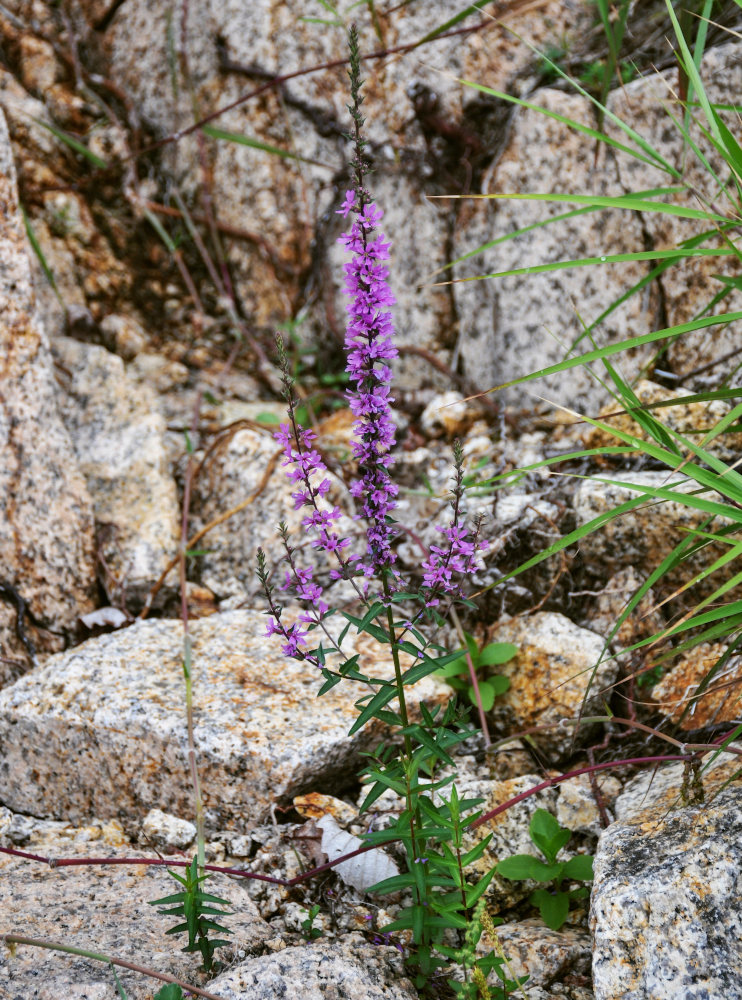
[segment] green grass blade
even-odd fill
[[[71,135],[56,126],[36,118],[31,118],[36,124],[53,134],[57,139],[82,156],[98,169],[106,170],[108,165],[105,161],[94,153],[83,143]]]
[[[21,203],[20,208],[27,237],[44,275],[52,289],[58,301],[63,308],[65,305],[58,288],[55,278],[33,229],[28,215],[23,205]]]
[[[648,344],[674,339],[688,332],[737,321],[742,319],[742,310],[713,317],[706,317],[640,336],[627,338],[619,343],[610,344],[603,347],[563,361],[496,386],[486,392],[493,392],[542,377],[563,372],[568,369],[587,364],[630,349]]]
[[[665,260],[672,261],[694,257],[713,257],[736,256],[736,253],[728,248],[704,248],[691,251],[676,249],[629,252],[553,262],[526,266],[503,271],[452,279],[447,281],[432,283],[430,287],[440,287],[460,283],[524,275],[531,275],[571,269],[579,267],[647,260]]]
[[[603,206],[596,205],[576,209],[543,219],[513,231],[504,234],[459,257],[433,272],[432,277],[482,253],[495,246],[515,239],[531,231],[579,216],[603,210]],[[630,197],[649,198],[656,196],[671,195],[685,189],[678,187],[667,187],[639,192]]]
[[[582,195],[577,193],[547,192],[532,193],[528,192],[520,193],[493,193],[473,195],[441,195],[432,197],[442,200],[520,200],[583,204],[599,208],[612,208],[670,215],[682,218],[700,220],[705,222],[714,221],[727,224],[731,221],[728,217],[714,212],[668,203],[657,202],[629,195],[617,196]],[[660,251],[655,251],[655,255],[660,258]]]
[[[605,119],[612,121],[617,128],[622,131],[650,158],[646,161],[678,178],[682,177],[680,172],[667,161],[638,133],[619,117],[593,96],[575,80],[571,77],[552,60],[526,39],[509,29],[521,42],[527,46],[540,58],[558,75],[580,94],[594,105]],[[599,132],[595,134],[602,142],[606,138]],[[640,158],[636,151],[629,150],[630,154]]]
[[[491,0],[475,0],[475,2],[469,5],[451,18],[421,38],[417,44],[420,45],[431,41],[443,33],[454,27],[472,14],[482,9]]]
[[[700,75],[699,70],[691,53],[670,0],[665,0],[669,16],[673,26],[680,51],[680,60],[698,101],[717,140],[722,143],[712,112],[710,103],[706,94]]]
[[[598,130],[582,124],[559,113],[514,96],[474,82],[459,78],[455,78],[460,84],[539,113],[558,121],[573,130],[586,135],[596,140],[623,152],[635,159],[662,170],[677,179],[681,179],[680,172],[656,154],[652,155],[643,155],[635,149],[626,145]],[[604,107],[591,97],[577,85],[581,92],[600,107]],[[641,149],[648,145],[641,137],[637,137],[640,141]],[[612,114],[610,118],[617,118]]]
[[[291,159],[332,170],[336,169],[330,165],[317,160],[311,159],[242,134],[232,133],[206,124],[202,129],[205,134],[212,138],[231,142],[242,145],[286,159]]]

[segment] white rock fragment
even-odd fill
[[[375,849],[336,865],[335,870],[343,881],[364,893],[370,886],[399,874],[398,866],[380,849]],[[328,814],[318,820],[316,825],[322,830],[321,850],[328,856],[329,862],[365,846],[363,841],[341,829],[334,818]]]
[[[197,833],[195,824],[157,809],[151,809],[144,820],[141,829],[141,838],[156,848],[166,853],[185,849],[195,840]]]

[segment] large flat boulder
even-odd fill
[[[0,784],[3,800],[10,809],[43,817],[77,821],[92,816],[117,818],[127,829],[135,829],[150,809],[158,808],[178,816],[192,815],[192,793],[187,758],[183,671],[183,630],[180,621],[146,620],[121,631],[91,639],[72,650],[52,657],[46,666],[30,673],[0,693]],[[342,682],[320,700],[315,697],[322,681],[315,667],[282,656],[278,640],[264,638],[266,618],[256,611],[234,611],[191,622],[195,739],[208,831],[232,829],[244,832],[269,816],[271,809],[310,789],[325,791],[351,779],[359,762],[358,751],[383,735],[373,724],[352,739],[347,734],[358,713],[353,704],[367,689]],[[377,651],[359,642],[362,664],[382,677],[393,673]],[[439,699],[448,689],[430,678],[415,688],[415,698]]]

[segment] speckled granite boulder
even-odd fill
[[[338,940],[322,940],[302,946],[288,948],[276,954],[249,960],[229,970],[210,982],[207,988],[225,1000],[282,1000],[288,996],[307,1000],[404,1000],[417,1000],[417,993],[405,975],[402,956],[393,948],[371,944],[357,934]]]
[[[0,114],[0,349],[0,578],[14,585],[43,624],[56,630],[72,624],[78,614],[91,610],[95,586],[95,572],[92,511],[84,480],[77,467],[72,445],[56,410],[54,376],[45,335],[35,312],[35,303],[23,222],[20,215],[13,158],[4,119]],[[14,630],[15,613],[0,603],[0,685],[29,664],[27,650],[17,641]],[[50,646],[54,638],[49,634],[36,634],[36,643]]]
[[[742,997],[742,853],[742,790],[729,788],[710,804],[686,809],[636,825],[613,824],[601,837],[596,856],[590,923],[594,938],[593,977],[596,1000],[738,1000]]]
[[[176,883],[162,866],[99,866],[52,869],[38,862],[0,854],[0,934],[11,932],[108,954],[202,986],[204,979],[198,971],[200,956],[182,954],[183,938],[165,933],[174,922],[147,903],[177,891]],[[118,996],[113,975],[104,963],[28,946],[18,946],[15,955],[0,947],[0,997],[9,1000],[106,1000]],[[227,900],[232,913],[223,922],[232,932],[229,945],[216,953],[220,960],[260,953],[275,933],[261,918],[240,884],[223,877],[210,880],[207,890]],[[100,857],[155,856],[127,846],[113,825],[69,831],[33,839],[25,848],[40,855],[58,857],[96,856]],[[120,968],[116,970],[130,1000],[150,1000],[159,985],[156,980]]]
[[[591,956],[591,938],[586,930],[566,924],[559,932],[545,926],[540,919],[531,918],[524,920],[500,925],[496,930],[497,936],[510,963],[512,972],[517,977],[528,975],[527,988],[542,986],[548,987],[555,982],[560,982],[569,974],[583,975],[589,972]],[[492,973],[491,979],[493,986],[498,981]]]
[[[677,75],[673,66],[661,74],[647,75],[613,91],[608,102],[609,110],[620,116],[630,115],[632,124],[642,136],[652,137],[652,148],[675,168],[683,170],[684,185],[670,199],[671,204],[695,208],[701,200],[715,197],[715,173],[727,169],[705,130],[705,116],[693,116],[690,126],[692,141],[698,144],[711,168],[707,169],[696,155],[687,156],[688,145],[680,130],[669,124],[668,113],[678,113]],[[684,259],[665,271],[660,278],[667,326],[689,322],[707,308],[721,287],[715,275],[736,276],[736,265],[727,257],[704,256]],[[716,359],[711,373],[714,387],[735,374],[742,341],[742,325],[738,322],[690,332],[667,342],[667,354],[662,366],[679,373],[687,373]],[[738,124],[733,110],[728,107],[728,94],[742,89],[742,64],[739,39],[729,37],[728,43],[707,48],[700,69],[706,95],[733,134]],[[697,220],[649,212],[642,215],[642,224],[654,247],[672,247],[700,231]],[[660,169],[620,152],[616,157],[616,171],[622,187],[627,191],[647,190],[666,183],[667,174]],[[738,288],[730,288],[730,294],[713,304],[712,314],[731,313],[742,309],[742,294]],[[607,125],[608,134],[620,141],[626,137],[610,120]],[[709,240],[704,245],[724,247],[723,238],[720,233],[716,242]],[[684,382],[683,388],[690,390],[694,383]],[[709,385],[700,379],[698,388]]]
[[[645,823],[658,818],[664,818],[672,812],[686,804],[693,804],[694,798],[700,795],[701,787],[706,800],[716,794],[725,783],[730,782],[742,789],[742,774],[737,774],[740,770],[740,758],[738,754],[722,753],[713,761],[710,754],[706,759],[707,763],[699,775],[700,784],[694,789],[690,783],[691,774],[687,779],[683,762],[673,763],[644,771],[627,782],[615,803],[615,818],[622,823]]]
[[[96,345],[80,343],[68,338],[58,338],[53,345],[53,353],[69,376],[62,381],[66,392],[60,396],[60,409],[93,501],[98,547],[105,561],[103,580],[109,600],[135,611],[176,551],[179,535],[179,509],[175,483],[168,467],[164,443],[165,421],[157,412],[153,393],[145,386],[128,377],[122,359]]]
[[[726,652],[727,644],[702,643],[679,656],[672,668],[652,689],[652,697],[661,712],[680,724],[681,729],[688,731],[702,728],[708,725],[734,721],[739,717],[742,677],[742,656],[734,655],[729,658],[721,669],[717,671],[700,698],[694,697],[698,686]],[[680,720],[687,708],[687,714]]]
[[[510,689],[495,700],[494,717],[498,724],[512,731],[540,725],[557,724],[564,718],[573,719],[579,713],[587,687],[604,646],[604,641],[596,633],[576,625],[562,614],[551,612],[541,612],[492,627],[489,641],[514,643],[518,648],[516,657],[492,671],[510,678]],[[587,714],[599,709],[602,703],[601,690],[613,682],[618,668],[614,660],[604,659],[593,679],[587,703]],[[555,727],[549,731],[533,735],[533,739],[541,745],[563,753],[572,743],[572,728],[560,729]]]
[[[0,693],[0,784],[4,803],[16,811],[53,818],[115,817],[134,832],[152,807],[180,816],[191,816],[192,791],[187,766],[183,674],[183,632],[178,620],[147,620],[120,631],[94,638],[61,655]],[[266,619],[261,613],[236,611],[192,621],[195,733],[207,828],[245,831],[268,815],[271,808],[314,786],[331,792],[334,780],[346,780],[358,765],[358,750],[381,735],[374,726],[351,739],[346,735],[357,714],[353,703],[360,693],[355,685],[340,684],[321,699],[315,697],[321,681],[315,668],[283,657],[278,641],[264,638]],[[386,667],[376,650],[357,640],[362,664],[383,673]],[[445,696],[445,687],[428,678],[414,692],[430,700]]]
[[[605,308],[645,272],[640,262],[558,270],[539,274],[527,273],[530,267],[551,262],[617,253],[643,248],[641,220],[627,212],[609,211],[563,219],[544,228],[536,228],[537,222],[565,213],[567,204],[508,199],[503,195],[557,192],[616,196],[624,194],[615,176],[612,154],[600,151],[601,169],[595,170],[595,146],[554,118],[558,114],[594,127],[594,111],[587,97],[543,87],[530,99],[547,113],[526,107],[516,110],[507,143],[494,169],[484,173],[481,193],[495,198],[463,203],[453,238],[453,259],[472,256],[458,263],[452,275],[458,279],[522,269],[522,273],[453,285],[452,292],[463,332],[461,346],[464,363],[488,388],[563,361],[565,343],[572,343]],[[606,399],[605,391],[586,369],[579,367],[535,382],[532,390],[549,400],[587,412]],[[655,292],[643,299],[634,295],[603,321],[597,330],[600,345],[625,338],[654,321]],[[630,378],[652,354],[646,349],[621,356],[622,371]],[[497,396],[516,406],[523,405],[523,388],[515,385]],[[506,235],[531,225],[532,230],[504,243]],[[583,340],[579,353],[589,350]],[[476,249],[494,243],[478,254]]]

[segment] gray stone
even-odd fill
[[[310,321],[315,331],[342,338],[344,310],[338,294],[342,272],[330,274],[329,261],[340,261],[334,241],[343,223],[335,214],[348,181],[331,179],[348,161],[350,153],[341,135],[348,127],[346,75],[342,69],[335,67],[311,73],[228,110],[213,123],[217,128],[244,135],[317,161],[297,163],[232,142],[208,140],[214,195],[221,222],[261,235],[259,240],[232,246],[231,262],[244,309],[258,327],[282,322],[291,309],[294,275],[315,264],[312,282],[320,293]],[[460,122],[487,159],[500,143],[501,112],[455,79],[484,80],[491,86],[521,88],[536,56],[495,21],[486,36],[444,38],[425,48],[425,58],[381,60],[364,64],[366,130],[374,155],[373,194],[387,214],[386,231],[394,246],[394,290],[398,297],[397,325],[402,343],[429,349],[454,347],[454,316],[447,288],[417,287],[448,260],[447,244],[458,207],[450,202],[426,202],[424,188],[450,191],[450,179],[444,169],[434,181],[428,157],[452,156],[447,138]],[[166,1],[127,0],[116,12],[106,36],[111,59],[111,73],[134,98],[141,113],[159,135],[181,131],[193,123],[192,93],[204,109],[230,105],[264,82],[238,70],[219,72],[220,47],[231,63],[279,74],[347,57],[346,31],[304,21],[305,9],[297,0],[277,5],[271,0],[256,0],[248,6],[193,0],[181,35],[191,77],[174,88],[168,52],[170,7]],[[556,34],[567,35],[589,19],[582,0],[549,0],[536,11],[513,9],[507,23],[533,44],[547,44]],[[423,38],[451,17],[448,0],[433,0],[388,11],[383,17],[384,48]],[[164,166],[186,194],[195,188],[200,172],[197,137],[189,135],[163,148]],[[422,87],[430,89],[442,135],[424,134],[409,96]],[[407,383],[446,385],[435,369],[415,357],[401,361],[402,376]],[[361,51],[367,54],[381,47],[373,19],[361,10],[357,12]],[[471,105],[483,112],[471,124],[463,120]],[[457,170],[466,153],[453,152]]]
[[[357,934],[346,937],[339,941],[323,939],[298,947],[287,948],[277,954],[250,960],[229,970],[210,982],[207,988],[226,1000],[279,1000],[292,996],[307,1000],[417,1000],[417,992],[405,976],[402,957],[394,948],[370,944]]]
[[[0,855],[0,934],[13,933],[90,950],[133,962],[202,986],[198,954],[184,955],[181,949],[186,939],[166,933],[176,919],[162,915],[147,902],[178,892],[178,886],[162,866],[85,866],[54,869],[36,861]],[[5,947],[0,950],[0,996],[5,1000],[70,1000],[104,1000],[118,996],[113,975],[107,964],[57,952],[19,945],[13,955]],[[239,883],[219,876],[209,879],[207,890],[227,900],[231,912],[222,923],[232,931],[228,946],[217,951],[219,961],[261,952],[272,933]],[[33,853],[54,857],[109,857],[142,856],[142,851],[133,851],[114,827],[93,827],[34,838],[25,846]],[[163,983],[119,967],[116,971],[130,1000],[148,1000]]]
[[[127,315],[109,314],[100,322],[101,330],[106,339],[106,347],[121,357],[126,361],[130,361],[146,349],[147,343],[146,333],[138,322],[132,317]]]
[[[143,620],[130,627],[86,641],[0,692],[0,780],[5,804],[16,811],[76,821],[88,816],[115,817],[135,833],[144,814],[154,807],[181,817],[192,814],[192,788],[188,771],[183,674],[183,629],[178,620]],[[241,834],[269,814],[273,805],[285,803],[320,783],[329,790],[358,766],[360,749],[376,743],[385,730],[373,723],[351,739],[346,735],[356,716],[357,687],[341,684],[317,700],[320,679],[314,666],[284,657],[277,639],[265,639],[266,617],[258,612],[229,612],[191,622],[196,748],[208,833],[227,829]],[[388,669],[383,653],[369,637],[349,638],[344,648],[361,653],[361,664],[372,672]],[[446,696],[445,686],[429,678],[412,691],[412,706],[418,697],[434,702]]]
[[[617,666],[613,659],[605,659],[598,665],[604,646],[603,640],[595,633],[576,625],[563,615],[555,612],[540,612],[494,626],[490,631],[489,641],[514,643],[519,650],[512,660],[491,670],[510,679],[510,689],[496,699],[493,711],[496,722],[512,731],[542,725],[552,726],[548,731],[534,734],[531,738],[540,745],[565,753],[572,744],[573,728],[560,728],[561,719],[575,719],[585,702],[586,714],[602,714],[602,690],[614,682]]]
[[[547,927],[538,919],[530,919],[499,925],[495,931],[510,965],[509,973],[516,977],[528,976],[527,989],[539,986],[549,987],[571,973],[582,975],[589,971],[591,956],[591,938],[587,931],[566,925],[559,931],[554,931]],[[491,978],[493,985],[497,982],[493,974]]]
[[[742,962],[742,813],[740,788],[729,788],[709,805],[679,810],[664,818],[659,816],[640,825],[613,824],[601,836],[596,856],[590,922],[594,938],[593,979],[596,1000],[716,1000],[739,1000],[742,994],[739,972]]]
[[[70,374],[61,403],[62,416],[73,440],[75,453],[93,499],[98,544],[103,560],[103,581],[109,599],[122,606],[139,606],[176,551],[179,537],[179,508],[175,484],[168,467],[164,444],[165,422],[157,412],[152,392],[127,376],[122,359],[103,348],[61,337],[54,342],[54,353]]]
[[[183,850],[193,843],[197,834],[196,826],[191,822],[164,812],[158,809],[151,809],[142,823],[140,839],[166,853],[171,853],[177,850]]]
[[[42,624],[56,630],[70,626],[78,614],[91,610],[95,584],[92,511],[85,483],[77,467],[72,444],[58,415],[55,398],[56,390],[46,337],[36,315],[24,226],[19,211],[14,165],[4,119],[0,116],[0,330],[0,560],[2,579],[15,586]],[[0,622],[0,684],[28,664],[28,654],[14,636],[14,615],[2,604]],[[54,638],[48,633],[35,634],[36,644],[53,648]]]
[[[585,773],[560,784],[556,810],[556,817],[560,825],[574,832],[599,835],[603,827],[601,814],[589,776]],[[621,789],[621,783],[616,777],[605,772],[594,775],[597,787],[606,809],[608,820],[612,819],[611,809]]]
[[[626,783],[615,804],[616,820],[623,823],[640,823],[649,822],[660,817],[664,819],[674,810],[692,801],[699,791],[694,789],[691,783],[692,775],[686,776],[684,764],[679,762],[644,771]],[[737,773],[740,769],[739,755],[734,753],[721,753],[714,761],[708,756],[699,777],[704,795],[708,798],[716,793],[725,782],[742,783],[742,775]]]
[[[607,305],[645,274],[645,265],[638,262],[579,267],[536,274],[525,273],[454,284],[453,291],[462,334],[462,355],[466,371],[489,388],[562,361],[570,345]],[[561,261],[643,249],[641,221],[634,215],[614,210],[579,216],[534,229],[513,240],[502,241],[508,233],[569,211],[575,205],[498,197],[464,204],[454,236],[454,258],[475,254],[455,267],[457,280]],[[613,175],[612,158],[602,151],[598,167],[594,165],[595,146],[580,133],[533,109],[518,109],[504,153],[483,180],[481,194],[497,196],[536,193],[591,193],[608,197],[624,193]],[[496,398],[520,407],[533,392],[549,400],[587,413],[605,400],[605,392],[585,368],[578,367],[531,384],[503,390]],[[633,334],[654,320],[654,297],[635,296],[608,317],[597,330],[598,344],[614,342]],[[594,128],[594,110],[586,97],[543,88],[532,98],[538,106]],[[634,375],[651,355],[648,349],[630,356],[622,355],[618,365],[627,377]],[[594,345],[583,340],[577,354],[590,350]],[[499,238],[497,245],[477,254],[477,249]]]
[[[717,202],[717,184],[668,118],[668,110],[677,115],[684,114],[677,104],[677,75],[674,68],[662,73],[635,80],[611,95],[608,105],[612,112],[622,117],[629,115],[632,126],[651,140],[653,148],[682,174],[684,188],[669,199],[672,204],[693,208],[709,202],[722,211],[728,210],[726,201]],[[668,326],[684,323],[705,312],[706,306],[723,287],[713,276],[717,274],[733,276],[737,273],[733,257],[695,257],[677,263],[664,272],[660,280]],[[672,370],[683,374],[733,351],[733,356],[714,366],[711,373],[714,387],[734,374],[738,362],[736,354],[742,346],[742,324],[738,321],[727,326],[707,328],[684,335],[668,343],[666,364]],[[728,101],[728,95],[742,88],[742,66],[739,41],[707,49],[700,70],[706,94],[733,133],[738,126],[734,112],[721,110]],[[672,247],[706,229],[713,229],[714,224],[644,211],[642,218],[645,229],[654,246]],[[620,183],[625,191],[645,190],[677,183],[669,174],[624,154],[617,154],[615,163]],[[725,176],[729,169],[698,126],[709,127],[701,110],[690,120],[690,134],[719,176]],[[742,291],[733,290],[711,310],[717,314],[742,310]],[[615,138],[626,139],[609,121],[606,129]],[[720,235],[707,241],[704,246],[725,246]]]

